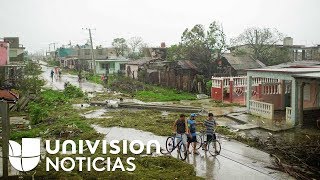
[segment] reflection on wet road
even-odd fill
[[[86,81],[79,83],[78,81],[78,77],[77,75],[63,74],[62,75],[61,79],[55,78],[54,77],[53,81],[51,80],[50,73],[53,68],[54,67],[48,67],[44,65],[41,65],[42,71],[41,77],[46,81],[45,87],[51,88],[54,90],[63,90],[64,88],[64,83],[67,82],[68,82],[75,86],[80,87],[83,91],[88,92],[102,92],[103,90],[103,86],[98,84],[93,83]]]
[[[231,140],[232,141],[227,140],[222,137],[221,140],[222,146],[221,155],[214,157],[207,153],[199,149],[200,155],[195,155],[190,154],[186,161],[195,167],[197,175],[210,179],[281,179],[291,179],[291,177],[284,173],[276,171],[266,168],[266,166],[272,166],[271,160],[270,156],[266,153],[250,147],[248,147],[244,144]],[[161,147],[165,149],[165,145],[166,137],[154,135],[153,133],[127,128],[116,127],[108,128],[104,128],[97,125],[93,125],[94,129],[98,132],[106,135],[105,138],[108,142],[115,139],[121,140],[125,139],[131,141],[136,140],[140,140],[145,143],[150,140],[158,140],[161,145]],[[176,152],[172,155],[176,158]]]

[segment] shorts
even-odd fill
[[[182,143],[185,144],[187,143],[187,135],[185,134],[178,134],[177,132],[175,139],[176,144],[178,144],[182,139]]]
[[[188,143],[195,142],[197,142],[196,136],[188,136],[187,139]]]
[[[207,136],[207,143],[209,141],[216,140],[216,134],[215,133],[213,134],[209,134],[205,135]]]

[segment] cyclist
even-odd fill
[[[176,135],[176,139],[177,139],[181,141],[182,141],[182,143],[186,144],[187,139],[187,135],[185,135],[189,133],[187,122],[184,114],[181,114],[179,119],[175,121],[173,126],[173,130]]]
[[[188,126],[190,133],[188,135],[188,141],[187,148],[189,153],[190,153],[189,151],[189,147],[192,142],[193,144],[193,154],[197,155],[199,154],[196,149],[196,145],[197,141],[196,136],[196,125],[202,124],[200,123],[195,121],[197,115],[194,113],[193,112],[190,116],[190,119],[186,122],[188,122]]]
[[[216,126],[218,125],[215,120],[213,114],[214,113],[209,113],[208,116],[207,120],[204,121],[203,125],[205,126],[206,130],[207,141],[206,142],[203,147],[204,150],[207,150],[207,144],[208,142],[216,139],[215,130]],[[218,154],[217,150],[215,149],[216,153]],[[216,148],[216,146],[214,147]]]

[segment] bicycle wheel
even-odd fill
[[[180,143],[178,151],[179,151],[179,155],[182,160],[185,160],[187,157],[188,152],[186,147],[184,143]]]
[[[166,141],[166,148],[167,152],[171,153],[173,151],[174,147],[174,138],[172,137],[168,137]]]
[[[212,140],[211,142],[210,140],[207,146],[209,153],[213,156],[219,155],[221,150],[221,146],[220,142],[216,140]]]
[[[195,143],[196,147],[195,147],[197,150],[200,149],[201,145],[202,147],[203,141],[202,137],[200,133],[197,133],[196,138],[197,142]],[[194,143],[191,143],[192,147],[194,147]]]

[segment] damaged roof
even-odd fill
[[[198,70],[198,67],[191,62],[193,61],[187,60],[178,60],[177,63],[178,67],[179,65],[181,69],[189,69]]]
[[[0,100],[10,101],[14,101],[14,102],[18,100],[19,96],[18,98],[18,95],[8,90],[0,90]]]
[[[142,65],[146,63],[147,63],[153,59],[150,58],[142,58],[144,59],[133,60],[128,62],[127,64],[130,65]]]
[[[229,53],[227,53],[222,56],[223,57],[224,57],[235,70],[236,70],[255,69],[265,67],[265,65],[260,61],[254,59],[248,55],[236,55]]]

